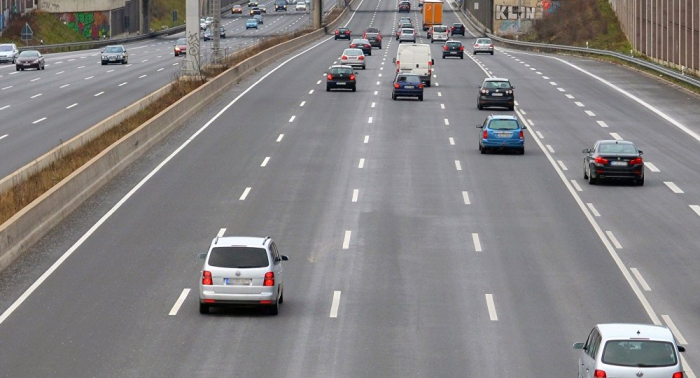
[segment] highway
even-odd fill
[[[125,45],[129,54],[129,65],[116,64],[104,66],[100,64],[100,49],[45,55],[46,69],[42,71],[31,70],[18,72],[12,64],[0,66],[0,118],[4,120],[0,125],[0,177],[4,177],[64,142],[170,82],[180,73],[180,58],[174,57],[173,46],[178,38],[184,36],[184,32],[178,34]],[[230,52],[254,44],[259,37],[287,32],[303,27],[309,20],[309,14],[295,11],[274,12],[274,1],[260,2],[270,10],[259,29],[245,29],[245,21],[250,17],[227,14],[222,15],[222,24],[227,31],[227,39],[221,39],[221,46]],[[202,42],[203,61],[208,62],[212,41]],[[324,7],[329,8],[335,2],[328,0]]]
[[[585,340],[593,325],[607,321],[669,324],[687,351],[683,356],[691,369],[700,366],[698,310],[697,247],[700,243],[700,179],[698,97],[633,70],[585,58],[539,54],[499,48],[494,55],[441,60],[439,43],[431,45],[436,74],[424,100],[391,101],[391,87],[397,43],[391,36],[398,17],[394,0],[362,0],[346,23],[354,32],[377,26],[385,37],[383,50],[374,49],[366,70],[358,71],[358,92],[325,91],[324,73],[348,44],[328,37],[273,64],[238,85],[149,152],[0,275],[0,376],[201,377],[432,377],[575,376],[578,355],[571,343]],[[276,318],[253,310],[221,310],[199,315],[197,290],[202,254],[216,235],[273,236],[282,254],[290,256],[285,268],[285,300]],[[647,175],[644,187],[615,183],[591,187],[582,177],[582,149],[591,147],[597,139],[632,139],[644,153]],[[490,113],[517,114],[528,126],[525,155],[478,152],[476,126]],[[477,86],[488,75],[509,78],[516,87],[516,112],[476,109]],[[446,12],[444,24],[458,21],[454,14]],[[475,38],[469,34],[461,40],[469,47]]]

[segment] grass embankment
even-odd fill
[[[68,154],[43,170],[35,174],[27,180],[0,194],[0,224],[3,223],[101,152],[163,110],[203,84],[209,79],[218,75],[227,69],[264,50],[312,31],[310,28],[283,35],[263,39],[255,45],[230,56],[219,65],[202,70],[199,80],[176,80],[168,93],[132,117],[126,120],[82,147]]]
[[[632,47],[621,27],[616,15],[607,0],[578,0],[576,1],[562,1],[559,9],[553,14],[536,21],[531,31],[523,37],[526,41],[585,47],[587,42],[589,48],[601,49],[629,54]]]
[[[151,7],[150,28],[155,31],[161,30],[164,26],[168,28],[185,24],[185,19],[186,0],[152,0]],[[173,21],[173,11],[177,11],[177,21]]]
[[[55,15],[42,11],[36,10],[23,16],[12,19],[7,28],[3,31],[3,35],[0,39],[0,43],[15,43],[19,46],[38,45],[43,38],[44,44],[58,44],[62,43],[88,41],[88,39],[64,25]],[[33,32],[33,39],[27,44],[21,40],[20,34],[24,24],[28,22]]]

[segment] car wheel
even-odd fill
[[[639,179],[634,180],[636,181],[636,185],[639,186],[643,186],[644,184],[644,176],[643,176]]]
[[[356,92],[356,86],[353,86],[352,88],[352,92]]]
[[[483,105],[481,104],[477,101],[477,109],[479,110],[483,110]]]
[[[269,315],[273,315],[274,316],[278,315],[279,311],[279,305],[280,303],[278,298],[273,305],[269,306],[267,310]]]
[[[442,55],[442,59],[445,59],[445,55]]]
[[[524,155],[525,151],[525,148],[523,147],[524,148],[520,148],[518,151],[518,152],[520,155]]]
[[[284,301],[284,293],[282,289],[282,292],[280,296],[279,302],[281,305]]]
[[[490,52],[490,55],[493,55],[494,53],[495,52]]]
[[[418,97],[419,101],[423,101],[423,95],[422,95]]]
[[[514,109],[514,105],[510,105],[509,107],[508,105],[508,110],[513,111]]]
[[[588,175],[586,169],[585,163],[586,164],[584,161],[583,173],[583,177],[585,181],[586,180],[588,179]]]
[[[396,100],[396,96],[395,93],[392,92],[392,100]]]
[[[328,93],[331,89],[331,86],[328,84],[327,83],[326,90]]]
[[[486,154],[486,149],[487,151],[486,147],[480,145],[480,150],[481,154]]]
[[[102,61],[101,63],[102,65],[106,65],[106,62]]]
[[[589,186],[590,185],[595,185],[597,183],[597,179],[591,176],[593,175],[589,172],[588,179]]]
[[[461,56],[460,54],[460,59],[463,59],[464,57],[463,53]]]
[[[426,87],[431,87],[431,81],[427,81],[426,83]]]
[[[16,71],[20,71],[20,67],[16,66]]]
[[[208,314],[209,312],[209,305],[205,305],[207,304],[200,303],[199,306],[199,310],[200,314]]]

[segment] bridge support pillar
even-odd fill
[[[139,29],[141,34],[146,34],[150,33],[150,25],[149,21],[150,15],[150,0],[139,0]]]

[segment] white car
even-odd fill
[[[8,62],[14,64],[19,53],[18,48],[17,50],[16,44],[12,43],[6,44],[0,44],[0,62]]]
[[[339,60],[341,65],[345,65],[355,67],[360,67],[364,70],[366,67],[365,55],[361,49],[353,48],[346,48],[343,52]]]
[[[295,10],[298,11],[305,11],[307,10],[307,6],[305,2],[303,1],[298,1],[295,5]]]

